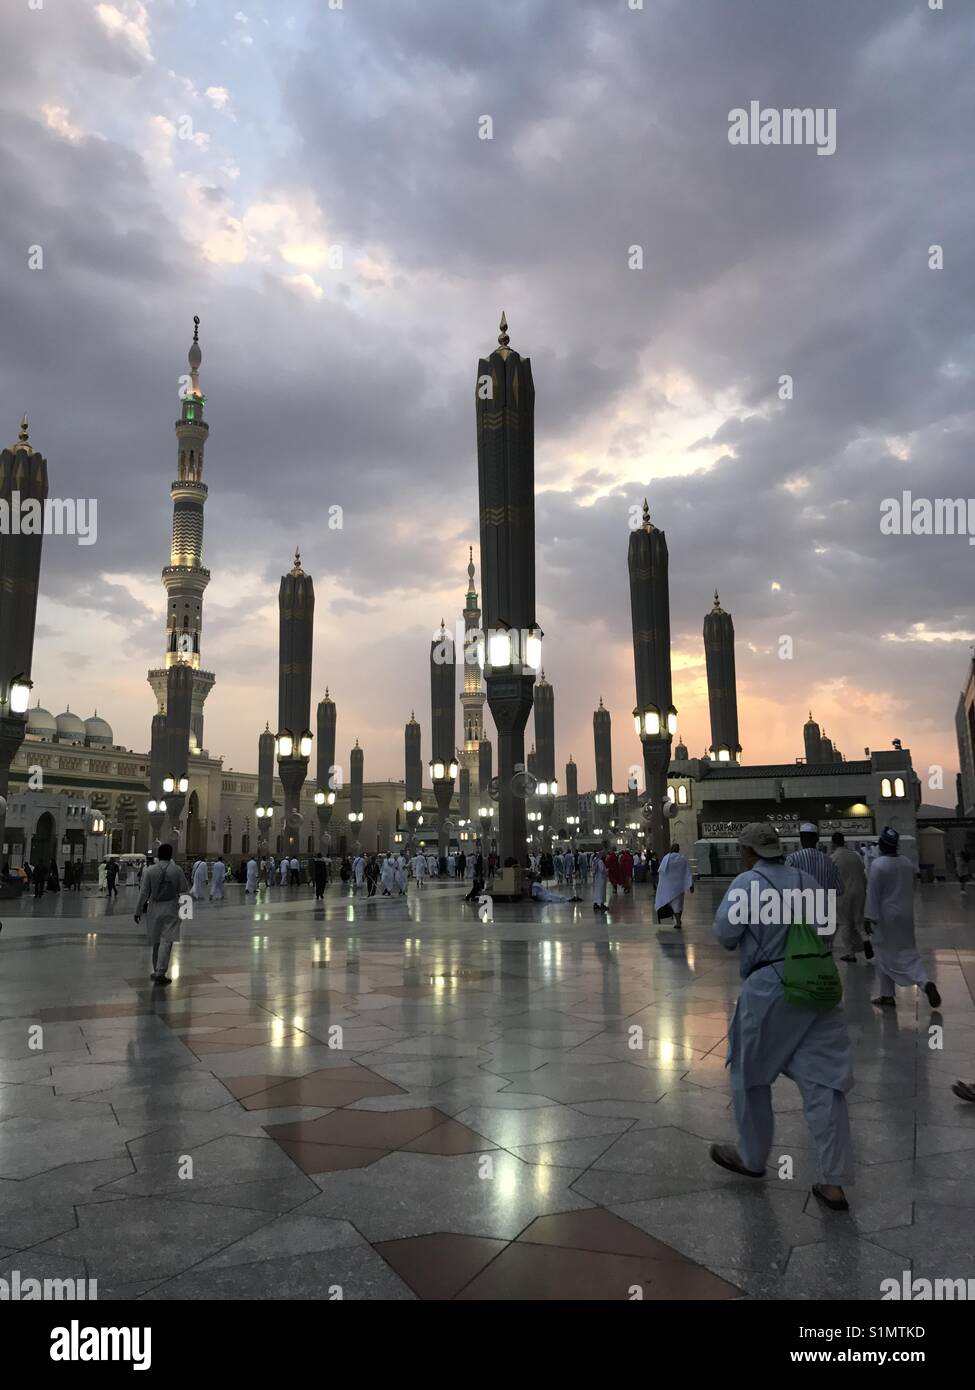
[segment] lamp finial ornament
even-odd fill
[[[653,529],[650,517],[649,505],[647,500],[645,497],[643,505],[643,528],[648,531]]]
[[[501,319],[499,326],[500,330],[498,342],[501,349],[508,349],[510,340],[508,333],[508,325],[505,313],[502,309]]]
[[[29,440],[28,425],[28,418],[26,412],[21,419],[19,433],[17,442],[13,447],[13,452],[32,452],[32,447]]]
[[[293,566],[290,572],[291,576],[298,576],[304,573],[301,565],[300,550],[297,545],[296,547]]]

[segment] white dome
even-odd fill
[[[41,707],[39,703],[28,711],[27,732],[39,737],[50,738],[56,734],[57,726],[54,716],[47,710]]]
[[[84,727],[86,740],[90,745],[111,746],[114,740],[112,728],[105,721],[98,716],[96,712],[84,722]]]
[[[85,726],[79,717],[66,708],[66,711],[58,715],[56,720],[57,732],[59,739],[67,741],[82,741],[85,736]]]

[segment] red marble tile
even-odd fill
[[[353,1064],[347,1067],[326,1068],[269,1088],[265,1091],[249,1097],[242,1102],[248,1110],[303,1105],[326,1107],[341,1107],[370,1096],[403,1094],[402,1089],[367,1069]]]
[[[605,1209],[593,1208],[536,1218],[517,1238],[523,1242],[663,1260],[691,1263],[679,1252]]]
[[[239,1100],[265,1090],[271,1086],[293,1079],[287,1076],[276,1076],[261,1074],[248,1076],[220,1077],[216,1078],[229,1090],[233,1097]]]
[[[497,1146],[454,1118],[444,1122],[401,1147],[403,1151],[439,1155],[456,1155],[493,1150]]]
[[[532,1244],[516,1240],[457,1296],[459,1300],[590,1301],[625,1301],[640,1297],[646,1301],[725,1300],[741,1297],[741,1291],[704,1268],[686,1261],[660,1261],[639,1257]]]
[[[392,1151],[444,1123],[448,1119],[441,1111],[428,1107],[393,1111],[369,1111],[333,1110],[331,1114],[310,1120],[265,1127],[270,1137],[320,1144],[333,1144],[382,1149]]]
[[[419,1297],[428,1300],[448,1300],[454,1298],[468,1282],[505,1249],[507,1241],[452,1233],[438,1233],[377,1243],[374,1248]]]
[[[278,1139],[279,1147],[307,1174],[325,1173],[366,1167],[386,1156],[387,1151],[383,1149],[361,1148],[311,1143]]]

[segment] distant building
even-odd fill
[[[965,816],[975,815],[975,656],[968,664],[965,686],[960,695],[956,710],[956,734],[960,772],[960,789],[959,802],[961,814]]]

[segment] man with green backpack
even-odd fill
[[[743,984],[730,1029],[727,1062],[730,1068],[739,1145],[712,1144],[710,1158],[727,1170],[753,1178],[763,1178],[773,1136],[772,1084],[780,1074],[792,1079],[800,1090],[806,1122],[817,1149],[817,1180],[811,1191],[822,1205],[833,1211],[849,1210],[843,1186],[853,1179],[853,1155],[845,1093],[852,1087],[850,1051],[839,978],[830,949],[827,919],[835,923],[835,902],[830,915],[823,909],[823,891],[810,875],[785,863],[783,847],[772,824],[747,825],[738,838],[744,871],[734,879],[719,906],[714,923],[715,936],[728,950],[737,950]]]

